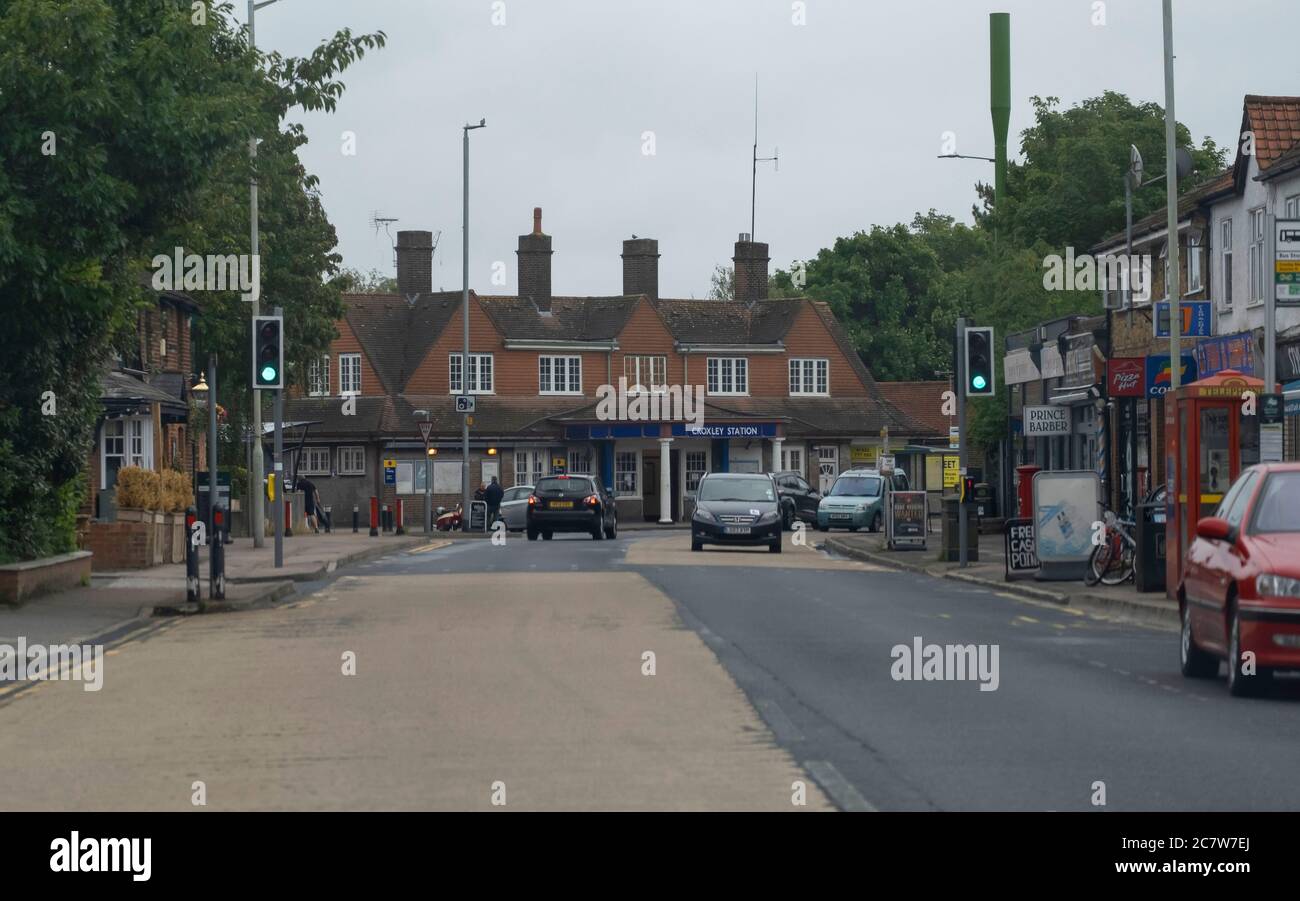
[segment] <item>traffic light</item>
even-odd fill
[[[973,477],[962,477],[960,481],[960,503],[965,504],[971,504],[974,500],[974,481]]]
[[[967,397],[986,397],[995,395],[995,383],[993,359],[993,329],[989,327],[970,327],[965,330],[965,392]]]
[[[284,389],[284,361],[283,316],[256,316],[252,322],[252,357],[253,373],[252,384],[255,389]]]

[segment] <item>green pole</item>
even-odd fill
[[[1011,107],[1010,60],[1010,19],[1008,13],[990,13],[990,103],[995,143],[995,192],[994,203],[995,213],[1000,206],[1005,187],[1009,119]]]

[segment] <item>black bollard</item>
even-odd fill
[[[359,529],[359,514],[358,505],[354,505],[352,509],[352,533],[358,533]]]
[[[201,602],[200,563],[198,546],[196,541],[200,524],[195,507],[191,506],[186,509],[186,574],[187,602],[196,603]]]
[[[225,596],[224,555],[224,544],[222,537],[225,519],[225,510],[218,506],[213,509],[213,533],[210,551],[210,598],[214,600],[224,600]]]

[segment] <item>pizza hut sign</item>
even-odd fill
[[[1144,393],[1144,360],[1140,358],[1118,358],[1107,361],[1108,397],[1141,397]]]

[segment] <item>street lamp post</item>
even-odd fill
[[[470,362],[469,319],[469,241],[468,230],[469,208],[469,131],[485,127],[485,119],[481,119],[478,125],[463,125],[463,281],[462,304],[463,337],[462,374],[462,393],[469,396]],[[469,426],[468,413],[462,413],[462,531],[468,531],[470,520],[470,473]]]
[[[255,443],[250,481],[255,488],[250,492],[252,501],[251,524],[254,546],[258,548],[263,547],[265,542],[264,527],[265,508],[264,491],[264,465],[262,447],[262,427],[260,390],[253,386],[252,427]],[[255,259],[259,254],[259,241],[258,184],[255,168],[257,153],[257,137],[249,137],[249,156],[253,169],[250,173],[250,212],[251,254]],[[279,1],[275,0],[248,0],[247,9],[250,49],[256,51],[255,30],[255,11]],[[260,316],[260,284],[253,285],[252,317]],[[260,264],[252,268],[260,283]]]

